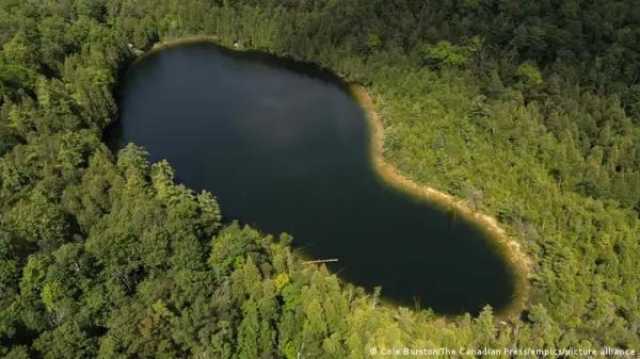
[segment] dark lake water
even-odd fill
[[[218,198],[226,221],[237,220],[272,234],[286,232],[294,236],[294,246],[312,258],[338,258],[339,262],[328,266],[343,279],[369,289],[381,285],[383,298],[408,306],[430,307],[440,313],[478,312],[487,303],[498,309],[510,303],[514,290],[513,274],[477,226],[437,206],[411,197],[385,184],[373,170],[368,151],[369,134],[363,111],[336,78],[311,67],[259,54],[232,53],[205,42],[178,46],[155,52],[130,67],[120,91],[120,120],[105,134],[113,150],[132,142],[145,147],[153,162],[166,158],[175,169],[177,180],[196,190],[208,189]]]

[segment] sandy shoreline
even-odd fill
[[[528,275],[531,268],[531,261],[522,249],[519,243],[509,237],[506,232],[499,224],[496,218],[471,209],[465,201],[426,185],[420,185],[402,174],[391,164],[384,159],[384,126],[381,118],[375,110],[373,100],[366,89],[357,83],[350,85],[351,93],[365,111],[370,132],[370,151],[372,163],[377,173],[389,184],[412,195],[426,199],[451,208],[488,231],[492,239],[496,241],[499,251],[503,253],[515,276],[515,290],[514,297],[510,305],[496,312],[497,317],[508,319],[518,315],[526,307],[529,291]]]

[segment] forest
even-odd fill
[[[0,0],[0,358],[367,358],[384,348],[531,348],[557,350],[570,348],[640,350],[640,8],[635,0],[587,1],[444,0],[440,1],[394,0],[68,0],[46,1]],[[385,124],[385,158],[411,179],[473,202],[478,210],[494,216],[533,261],[527,307],[518,317],[500,318],[488,306],[477,316],[442,317],[428,308],[403,308],[382,303],[379,291],[370,293],[344,282],[322,266],[306,265],[290,246],[292,238],[286,234],[265,234],[224,217],[213,193],[192,191],[174,180],[175,173],[167,162],[150,163],[143,148],[133,145],[113,154],[103,142],[103,130],[117,119],[117,87],[125,69],[137,58],[134,49],[148,50],[159,42],[203,35],[221,45],[265,52],[314,64],[367,87]]]

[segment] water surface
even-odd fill
[[[441,313],[477,312],[487,303],[498,309],[508,305],[514,290],[513,277],[503,258],[497,254],[486,234],[475,225],[435,205],[416,199],[385,184],[373,170],[368,150],[369,133],[362,110],[337,79],[312,67],[273,58],[265,55],[232,53],[207,43],[194,43],[165,49],[145,57],[130,68],[120,92],[120,120],[106,133],[111,147],[117,150],[131,141],[146,148],[152,161],[167,159],[175,169],[177,180],[196,190],[206,189],[216,194],[227,222],[236,219],[268,233],[286,232],[294,236],[294,245],[313,258],[338,258],[339,262],[328,266],[343,279],[370,289],[381,285],[383,297],[410,306],[430,307]]]

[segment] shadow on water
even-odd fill
[[[346,85],[327,70],[257,52],[234,52],[200,41],[155,51],[133,64],[126,74],[119,94],[120,120],[107,130],[105,136],[110,147],[115,151],[130,142],[146,147],[153,162],[166,158],[175,169],[178,180],[196,190],[207,189],[217,196],[226,219],[237,219],[268,233],[287,232],[294,236],[294,244],[312,258],[339,258],[340,262],[329,264],[329,268],[345,280],[370,289],[381,285],[383,298],[411,307],[431,308],[442,314],[476,313],[488,304],[499,310],[510,304],[514,290],[514,276],[485,231],[456,213],[432,203],[416,198],[385,184],[371,166],[368,129],[363,111],[350,95]]]

